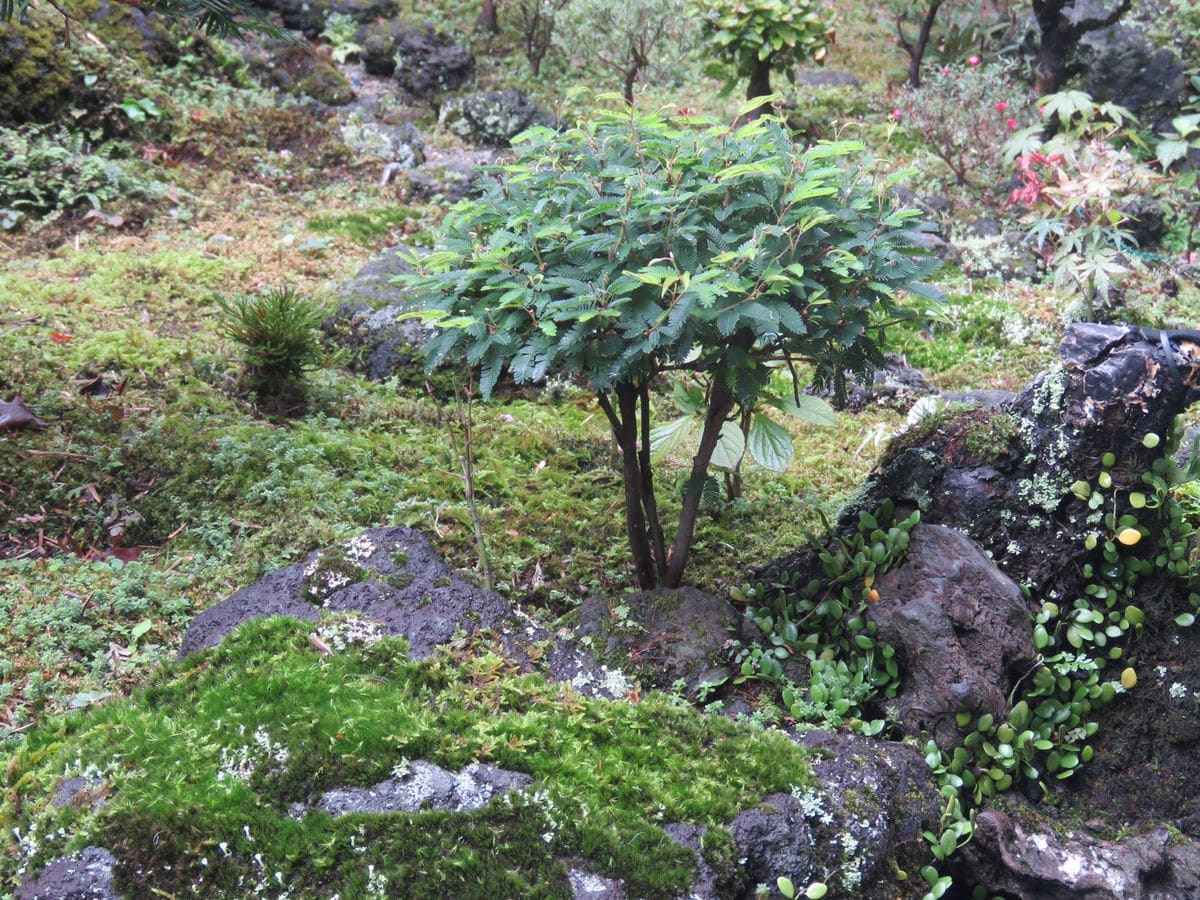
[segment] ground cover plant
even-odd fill
[[[878,579],[903,567],[910,540],[930,521],[910,507],[874,505],[835,535],[827,530],[873,468],[921,451],[995,481],[1030,435],[1028,422],[993,405],[1046,370],[1044,405],[1053,409],[1057,345],[1080,317],[1189,332],[1200,314],[1195,251],[1196,136],[1191,6],[1174,2],[1151,24],[1140,4],[1108,4],[1120,27],[1087,28],[1040,2],[1046,33],[1018,41],[1024,4],[907,4],[930,22],[926,35],[860,0],[827,5],[536,2],[309,4],[302,35],[228,42],[207,35],[297,16],[290,4],[159,4],[171,27],[127,4],[1,4],[0,63],[0,405],[0,746],[4,758],[0,895],[54,857],[95,843],[114,849],[125,894],[476,896],[500,877],[510,894],[569,896],[566,857],[625,880],[630,896],[674,896],[689,888],[696,858],[661,832],[669,821],[714,825],[704,858],[738,868],[720,825],[776,790],[804,804],[810,826],[823,816],[806,789],[830,753],[801,750],[780,732],[797,729],[919,754],[943,800],[922,861],[896,876],[896,892],[939,897],[991,876],[977,816],[1021,809],[1022,821],[1124,839],[1100,794],[1185,797],[1196,691],[1191,668],[1196,470],[1167,459],[1191,444],[1189,413],[1134,462],[1095,445],[1077,485],[1029,487],[1065,521],[1094,519],[1078,541],[1079,596],[1049,596],[1030,584],[1022,628],[1038,655],[994,716],[963,708],[954,742],[904,730],[893,710],[912,673],[874,623]],[[252,623],[215,651],[174,662],[183,631],[196,615],[275,569],[384,522],[417,528],[462,575],[487,582],[537,625],[568,636],[598,597],[615,633],[645,637],[638,653],[586,645],[637,678],[657,675],[656,622],[629,617],[638,588],[687,581],[746,617],[710,658],[702,684],[594,702],[517,667],[486,634],[413,663],[397,639],[323,650],[310,637],[358,631],[348,618]],[[487,761],[534,777],[530,792],[465,816],[289,816],[288,805],[341,785],[370,786],[421,757],[450,769]],[[474,78],[432,99],[411,96],[366,63],[380,36],[428,21],[445,53],[473,56]],[[415,346],[379,381],[357,374],[367,350],[343,346],[348,305],[359,322],[413,311],[420,301],[443,310],[430,351],[447,364],[428,376]],[[472,146],[438,121],[442,104],[515,91],[558,124],[501,148]],[[1149,104],[1092,76],[1107,42],[1164,67],[1172,94]],[[849,862],[815,880],[764,871],[760,895],[860,896]],[[361,294],[354,274],[398,245],[419,274],[393,282],[393,264]],[[816,578],[772,584],[770,566],[809,552],[820,561]],[[83,776],[99,805],[51,805],[63,774]],[[1038,549],[999,542],[993,559],[1006,572]],[[1167,860],[1197,837],[1188,814],[1177,814]],[[302,63],[317,65],[333,90],[314,103]],[[1186,378],[1190,337],[1168,333]],[[653,524],[681,522],[677,552]],[[482,382],[491,397],[454,405]],[[855,859],[850,831],[830,843]],[[923,297],[927,275],[944,301]]]

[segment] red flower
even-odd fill
[[[1007,109],[1007,103],[1004,101],[1000,101],[995,104],[995,109],[1002,112]]]
[[[979,56],[973,55],[967,60],[969,66],[974,67],[978,66],[981,61]]]
[[[1015,130],[1017,126],[1016,120],[1012,118],[1008,118],[1005,123],[1008,129]]]

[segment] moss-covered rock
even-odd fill
[[[46,121],[54,117],[64,104],[72,79],[70,71],[70,56],[60,43],[56,31],[49,20],[40,17],[26,24],[11,23],[0,26],[0,120],[12,122]]]
[[[125,896],[196,892],[205,896],[244,896],[270,888],[301,896],[402,892],[404,896],[569,896],[566,860],[585,860],[588,869],[622,880],[633,897],[677,896],[688,889],[695,867],[693,851],[672,841],[661,827],[674,821],[716,825],[780,791],[805,790],[812,781],[807,752],[786,737],[699,714],[656,694],[639,703],[595,701],[533,675],[515,675],[512,663],[476,643],[420,662],[409,661],[403,641],[350,644],[328,656],[310,641],[311,624],[275,618],[246,625],[220,647],[171,666],[133,698],[31,731],[7,770],[2,815],[13,827],[0,836],[0,883],[10,886],[39,872],[54,858],[93,845],[113,853],[117,887]],[[333,815],[319,808],[296,808],[339,786],[372,786],[392,777],[402,783],[419,758],[455,774],[480,758],[532,780],[527,788],[464,811]],[[104,803],[55,805],[50,801],[65,775],[100,779]]]
[[[303,45],[276,43],[250,53],[251,66],[264,82],[294,96],[306,96],[331,106],[340,106],[351,102],[354,96],[353,87],[329,57]]]
[[[534,125],[551,125],[554,119],[520,91],[504,90],[451,99],[444,104],[439,115],[439,125],[470,143],[498,147],[507,147],[515,136]]]

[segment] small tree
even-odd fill
[[[570,0],[511,0],[505,6],[519,35],[524,52],[535,77],[539,76],[542,63],[552,44],[557,16]]]
[[[1069,65],[1070,58],[1081,38],[1087,33],[1109,27],[1117,23],[1132,7],[1133,0],[1122,0],[1109,11],[1092,15],[1087,14],[1093,7],[1071,0],[1033,0],[1033,12],[1040,31],[1040,43],[1033,65],[1034,84],[1038,93],[1044,95],[1059,92],[1072,72]]]
[[[739,405],[749,409],[768,387],[778,361],[809,363],[818,381],[838,383],[848,369],[864,377],[879,361],[884,325],[918,315],[899,303],[898,291],[914,290],[937,264],[917,248],[912,212],[897,209],[887,193],[875,190],[849,158],[862,147],[852,143],[822,144],[800,152],[775,120],[760,120],[735,129],[707,120],[674,120],[632,112],[602,114],[596,121],[562,134],[539,128],[526,133],[516,147],[519,157],[481,197],[449,213],[439,251],[417,262],[419,272],[405,279],[438,329],[426,347],[428,366],[462,358],[481,367],[481,390],[488,396],[505,368],[517,382],[538,382],[554,372],[583,376],[595,392],[622,455],[627,531],[639,583],[646,588],[681,584],[713,452],[727,421]],[[658,511],[651,460],[651,391],[664,371],[703,373],[707,385],[706,410],[674,540],[668,549]]]
[[[909,56],[908,83],[911,88],[920,88],[921,81],[920,76],[921,66],[932,35],[933,26],[944,0],[928,0],[922,11],[922,5],[903,0],[897,3],[893,2],[894,21],[899,45]],[[910,15],[915,12],[920,12],[920,22],[915,36],[907,34],[905,30]]]
[[[686,0],[629,0],[619,3],[608,0],[571,0],[558,21],[556,41],[566,53],[575,55],[612,73],[621,79],[623,94],[627,103],[632,103],[635,86],[650,68],[660,69],[682,60],[691,43],[692,23],[687,14]]]
[[[702,34],[719,58],[734,68],[738,79],[748,78],[747,100],[771,95],[770,75],[773,68],[783,68],[789,78],[793,77],[793,66],[805,61],[823,59],[834,36],[830,11],[815,0],[695,0],[701,18]],[[765,104],[751,111],[750,116],[761,115],[768,111]]]

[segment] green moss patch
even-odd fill
[[[934,442],[942,449],[941,458],[950,465],[961,466],[991,464],[1008,452],[1017,433],[1017,422],[1013,416],[993,410],[952,403],[942,409],[921,418],[918,423],[894,438],[888,445],[880,465],[888,465],[908,449]]]
[[[423,662],[409,662],[402,640],[386,640],[323,657],[307,640],[311,626],[283,618],[249,623],[218,648],[167,667],[133,697],[43,725],[29,733],[7,768],[1,817],[15,825],[0,837],[0,883],[11,884],[52,857],[95,843],[113,849],[123,863],[117,873],[125,891],[249,895],[259,888],[286,889],[294,896],[365,896],[380,885],[412,897],[570,896],[561,859],[584,858],[597,872],[624,878],[633,896],[675,896],[689,885],[695,858],[666,837],[659,826],[674,822],[719,824],[773,792],[805,787],[813,781],[806,752],[783,736],[700,714],[657,694],[637,703],[592,701],[536,675],[517,675],[514,664],[475,644]],[[535,781],[527,792],[470,813],[289,815],[289,806],[337,785],[373,786],[418,757],[457,771],[475,759],[531,775]],[[53,808],[47,801],[65,775],[97,778],[102,804]]]

